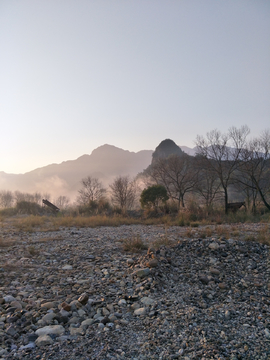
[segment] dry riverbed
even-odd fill
[[[59,231],[26,233],[5,227],[0,230],[0,359],[55,359],[186,359],[270,359],[270,269],[269,246],[265,244],[269,239],[269,226],[264,224],[242,224],[232,226],[208,226],[193,228],[135,225],[115,227],[85,228],[64,228]],[[124,251],[123,246],[125,239],[141,239],[147,248],[137,253]]]

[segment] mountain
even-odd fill
[[[174,141],[170,139],[165,139],[158,145],[152,155],[152,163],[155,162],[156,159],[161,158],[166,158],[171,155],[175,155],[182,156],[184,153],[181,148],[177,145],[176,145]]]
[[[153,150],[143,150],[136,153],[121,149],[111,145],[106,144],[97,148],[89,155],[84,155],[75,160],[66,161],[59,164],[53,164],[22,174],[7,174],[0,171],[0,189],[33,193],[35,192],[48,193],[55,197],[65,195],[74,198],[77,194],[80,184],[81,179],[89,175],[98,178],[106,188],[112,182],[114,178],[120,175],[127,175],[134,177],[151,163]]]
[[[91,155],[83,155],[75,160],[71,160],[65,161],[59,164],[51,164],[31,171],[24,174],[8,174],[4,172],[0,172],[0,190],[6,190],[33,193],[38,192],[42,194],[46,193],[51,194],[52,198],[56,198],[61,195],[67,196],[74,200],[80,187],[80,182],[84,177],[89,176],[97,177],[102,182],[104,187],[108,187],[117,176],[122,175],[128,175],[134,177],[145,169],[151,164],[153,151],[151,150],[143,150],[136,153],[121,149],[111,145],[105,144],[92,151]],[[182,149],[187,153],[194,150],[183,146]],[[176,144],[174,145],[181,151]]]

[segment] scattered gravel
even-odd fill
[[[64,228],[54,232],[43,232],[25,233],[2,228],[0,234],[5,243],[12,242],[11,246],[0,247],[0,360],[21,359],[67,359],[72,360],[85,359],[186,359],[270,359],[270,289],[269,246],[249,241],[243,241],[244,236],[257,233],[262,224],[234,225],[236,235],[229,238],[220,236],[213,230],[210,237],[200,237],[204,228],[200,227],[192,230],[180,227],[148,226],[142,225],[77,229],[73,228]],[[123,239],[139,237],[149,246],[148,250],[138,253],[123,252]]]

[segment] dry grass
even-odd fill
[[[30,246],[27,248],[28,252],[32,257],[37,256],[38,256],[40,252],[39,251],[39,250],[35,248],[35,247],[31,245],[32,246]]]
[[[223,236],[221,237],[229,238],[230,234],[230,232],[228,228],[224,226],[220,225],[218,225],[217,227],[216,225],[215,232],[216,232],[218,236]]]
[[[147,249],[148,247],[138,235],[136,236],[128,239],[124,239],[121,241],[123,244],[123,250],[129,252],[140,252]]]
[[[207,227],[201,230],[200,231],[199,233],[201,238],[205,238],[209,237],[208,238],[212,236],[213,234],[213,230],[209,227]]]
[[[0,248],[9,247],[14,245],[15,243],[15,241],[10,239],[6,239],[0,238]]]
[[[32,232],[36,230],[36,228],[43,229],[45,224],[48,220],[48,218],[44,216],[39,216],[31,215],[26,217],[20,218],[15,218],[12,222],[14,227],[21,231],[30,232]]]
[[[268,225],[265,225],[259,232],[257,237],[257,241],[263,244],[270,245],[270,230]]]
[[[161,236],[156,239],[151,243],[151,247],[157,249],[161,247],[162,246],[168,246],[168,247],[173,245],[174,243],[173,241],[169,239],[166,235],[162,236]]]

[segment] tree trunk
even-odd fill
[[[227,189],[228,188],[224,187],[224,194],[225,208],[225,214],[228,214],[228,194]]]
[[[252,179],[255,185],[257,190],[259,193],[264,204],[268,210],[270,210],[270,206],[267,202],[261,189],[255,178],[253,177]]]

